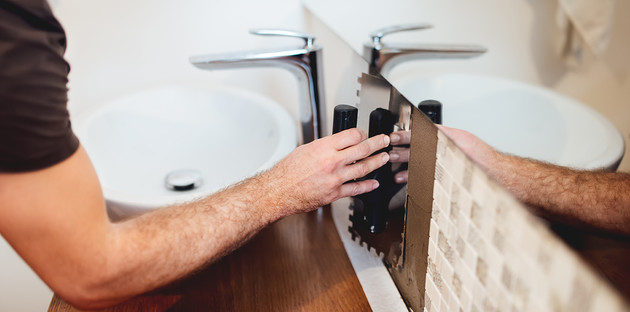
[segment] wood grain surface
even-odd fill
[[[599,273],[630,302],[630,264],[630,238],[626,237],[613,236],[601,233],[590,232],[570,226],[559,224],[552,224],[552,230],[557,234],[571,247],[593,268]]]
[[[151,293],[140,296],[104,311],[308,311],[370,311],[369,305],[345,251],[334,225],[329,206],[310,213],[292,216],[284,219],[266,228],[245,245],[216,263],[188,278]],[[79,311],[55,295],[48,311]]]

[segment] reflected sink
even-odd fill
[[[105,104],[75,119],[75,131],[89,154],[98,174],[112,219],[118,219],[141,213],[153,208],[192,200],[217,191],[256,173],[269,168],[295,148],[297,143],[297,130],[294,122],[287,112],[275,102],[261,95],[244,90],[221,87],[181,85],[148,90],[129,95]],[[165,181],[166,176],[180,170],[190,170],[201,175],[201,184],[194,189],[181,191],[167,189]]]
[[[443,105],[442,116],[443,125],[466,130],[476,135],[498,150],[507,153],[580,169],[595,169],[604,168],[615,171],[624,155],[624,141],[619,131],[603,116],[584,104],[544,88],[504,79],[474,75],[452,74],[405,78],[396,79],[393,83],[412,103],[417,104],[423,100],[432,99],[440,101]]]

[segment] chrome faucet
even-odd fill
[[[304,46],[295,48],[280,49],[221,54],[215,54],[191,57],[190,62],[198,68],[207,70],[226,69],[249,67],[280,67],[288,70],[296,76],[300,90],[300,115],[303,143],[310,142],[321,137],[325,110],[321,53],[322,47],[313,44],[315,39],[312,35],[288,30],[266,29],[254,29],[249,32],[254,35],[273,36],[283,36],[300,38],[304,40]]]
[[[405,31],[418,30],[432,28],[431,24],[411,24],[409,25],[399,25],[380,29],[373,32],[370,35],[372,42],[364,44],[364,57],[377,72],[385,76],[396,66],[405,61],[421,59],[458,58],[469,58],[481,55],[488,50],[484,47],[476,45],[454,45],[416,44],[412,45],[406,44],[386,44],[382,42],[382,38],[389,34]]]

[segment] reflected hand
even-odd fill
[[[485,169],[490,170],[495,162],[499,154],[490,146],[472,134],[466,131],[448,127],[441,125],[435,125],[444,133],[466,154]],[[390,152],[390,161],[393,163],[404,163],[409,161],[409,156],[410,152],[409,148],[396,148]],[[409,144],[411,135],[410,131],[400,131],[390,134],[390,139],[393,146]],[[396,183],[406,183],[408,180],[408,170],[399,172],[395,176]]]
[[[400,147],[400,145],[406,145],[410,143],[411,131],[398,131],[390,134],[390,138],[391,144],[395,147],[389,152],[390,158],[390,162],[395,163],[407,163],[409,160],[410,151],[408,147]],[[396,183],[406,183],[408,180],[408,170],[404,170],[399,172],[395,174],[394,179]]]
[[[474,135],[464,130],[452,128],[441,125],[436,126],[448,137],[469,157],[492,175],[494,172],[493,168],[500,154],[485,142]]]

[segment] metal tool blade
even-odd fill
[[[404,250],[405,203],[406,195],[406,185],[383,185],[380,187],[388,187],[387,194],[391,199],[388,206],[387,223],[385,230],[377,234],[371,231],[368,223],[369,215],[364,209],[364,203],[365,197],[356,197],[352,199],[350,220],[351,224],[349,230],[354,240],[364,246],[370,251],[383,258],[384,262],[391,267],[397,267],[403,265],[400,260]],[[410,108],[407,100],[381,76],[364,73],[358,79],[360,87],[357,93],[359,97],[359,113],[357,126],[362,129],[369,129],[369,113],[379,108],[386,108],[396,116],[395,130],[408,130],[410,123]]]

